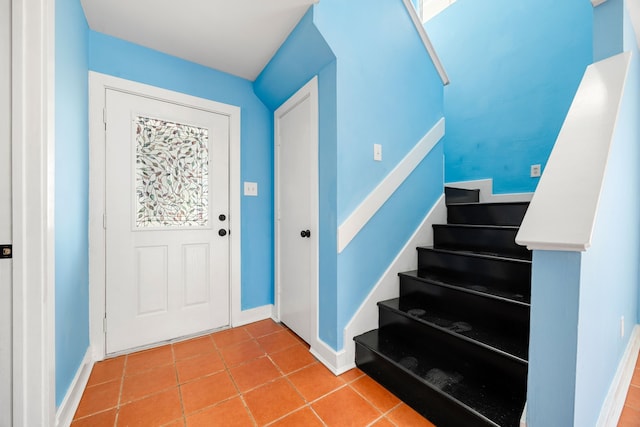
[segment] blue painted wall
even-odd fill
[[[594,62],[610,57],[622,51],[624,35],[623,34],[623,25],[620,24],[620,17],[622,16],[624,7],[623,0],[609,0],[594,9],[594,29],[593,46]]]
[[[366,197],[395,167],[443,115],[443,85],[402,1],[377,2],[374,8],[365,0],[324,0],[314,7],[314,22],[336,57],[336,151],[333,155],[336,160],[336,225],[340,225]],[[372,288],[443,191],[442,149],[437,147],[342,253],[336,255],[334,246],[326,251],[334,251],[331,266],[337,268],[334,286],[327,282],[328,289],[321,289],[320,338],[334,349],[342,350],[344,328]],[[383,162],[374,162],[373,156],[373,143],[383,144]]]
[[[241,181],[257,182],[259,186],[259,197],[242,197],[241,203],[242,251],[242,310],[273,304],[273,232],[273,150],[272,143],[273,123],[270,111],[254,93],[252,82],[96,32],[89,31],[90,47],[89,66],[91,70],[195,96],[241,107]],[[231,190],[242,192],[240,188]]]
[[[530,164],[540,164],[544,167],[585,69],[592,61],[592,5],[586,0],[568,0],[512,1],[506,0],[459,0],[424,25],[449,75],[451,83],[445,90],[445,115],[447,119],[447,134],[445,138],[446,182],[493,178],[495,193],[530,192],[536,189],[538,178],[530,178]]]
[[[56,29],[55,52],[56,56],[55,103],[55,231],[55,318],[56,406],[60,406],[89,346],[88,253],[88,186],[89,182],[88,165],[88,89],[87,77],[88,47],[87,36],[88,28],[79,0],[57,0],[56,5]]]

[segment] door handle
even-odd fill
[[[219,235],[219,236],[223,237],[227,235],[227,230],[223,229],[219,229],[218,233]]]
[[[224,214],[220,214],[218,218],[220,222],[221,221],[225,221],[226,219],[226,215]]]
[[[302,238],[310,238],[311,235],[310,230],[302,230],[300,234]]]

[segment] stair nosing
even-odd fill
[[[398,273],[398,276],[404,276],[437,286],[442,286],[451,289],[471,294],[482,297],[488,298],[529,308],[531,307],[530,302],[524,302],[488,293],[458,286],[454,284],[447,283],[438,279],[421,277],[417,275],[419,270],[412,270]],[[415,276],[410,274],[415,273]]]
[[[477,206],[475,205],[486,206],[500,206],[500,205],[504,206],[509,205],[528,205],[531,203],[529,202],[459,202],[455,203],[456,202],[448,204],[448,206],[459,206],[472,205]]]
[[[454,227],[472,229],[484,229],[505,230],[519,230],[520,226],[510,225],[503,225],[481,224],[477,224],[455,223],[449,223],[445,224],[432,224],[433,227]]]
[[[417,380],[421,383],[429,388],[433,391],[458,405],[463,407],[468,411],[488,422],[495,425],[496,427],[500,427],[497,423],[487,417],[465,403],[440,389],[432,385],[424,379],[390,358],[384,353],[373,348],[361,341],[357,341],[358,336],[354,337],[354,341],[381,357],[394,366]]]
[[[532,261],[527,259],[490,254],[478,252],[470,251],[457,250],[436,248],[432,246],[418,246],[416,250],[422,250],[431,251],[455,255],[465,256],[473,258],[481,258],[490,260],[511,262],[527,264],[531,265]]]
[[[472,344],[479,346],[505,357],[506,357],[517,363],[521,363],[528,367],[528,360],[523,359],[520,357],[485,343],[471,338],[442,327],[435,324],[413,316],[411,316],[407,313],[401,310],[396,309],[385,304],[384,303],[388,301],[398,300],[400,298],[394,298],[392,299],[377,302],[377,306],[384,305],[387,310],[388,309],[410,320],[418,322],[426,326],[431,327]]]

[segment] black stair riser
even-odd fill
[[[445,187],[445,198],[446,204],[457,203],[470,203],[479,202],[479,196],[480,190],[476,189],[468,190],[470,189],[464,189],[449,187]]]
[[[531,262],[527,261],[504,258],[498,258],[465,253],[446,252],[427,248],[418,248],[418,269],[432,271],[439,274],[449,275],[453,278],[473,281],[480,285],[500,286],[512,284],[530,289],[531,277]]]
[[[529,327],[530,309],[527,303],[518,303],[500,298],[495,298],[470,292],[460,288],[442,286],[415,278],[404,274],[400,274],[400,298],[405,298],[417,301],[426,307],[430,307],[447,309],[453,314],[463,317],[484,322],[484,324],[495,324],[516,334],[520,331],[525,331],[528,336]]]
[[[526,383],[527,371],[527,363],[514,359],[494,350],[473,343],[449,333],[429,326],[386,309],[384,306],[380,306],[379,315],[379,325],[381,329],[390,326],[403,327],[403,335],[408,340],[413,340],[428,344],[432,351],[440,353],[444,357],[456,359],[461,355],[464,357],[457,361],[460,366],[472,366],[471,372],[480,378],[489,379],[496,385],[501,387],[510,388],[517,384],[521,387]]]
[[[379,383],[416,411],[439,427],[459,427],[463,426],[494,427],[501,427],[468,409],[436,389],[429,386],[411,374],[362,345],[356,342],[356,366]]]
[[[518,226],[521,224],[529,204],[528,202],[516,202],[512,203],[497,203],[465,204],[452,204],[447,206],[447,218],[449,224],[465,224],[488,225],[499,225]]]
[[[531,260],[531,252],[525,247],[515,244],[515,238],[519,228],[485,227],[478,226],[474,227],[469,227],[453,225],[434,225],[434,247],[441,249],[457,250],[499,254],[506,256],[510,256]]]

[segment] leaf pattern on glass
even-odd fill
[[[208,165],[209,161],[208,144],[208,129],[182,124],[138,116],[135,121],[136,131],[136,227],[147,227],[206,226],[208,221]]]

